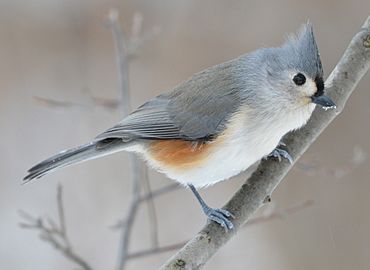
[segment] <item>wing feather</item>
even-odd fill
[[[201,140],[215,136],[224,129],[228,120],[241,104],[240,93],[245,87],[243,72],[240,58],[218,65],[203,71],[195,75],[187,81],[179,85],[172,91],[158,96],[144,104],[131,114],[116,125],[98,136],[97,139],[116,138],[122,138],[123,140],[142,139],[168,139]]]

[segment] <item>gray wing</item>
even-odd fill
[[[169,100],[160,96],[159,96],[144,104],[116,125],[98,136],[97,139],[117,138],[121,138],[128,141],[132,139],[136,139],[140,138],[145,139],[175,139],[180,137],[180,128],[173,123],[167,110]]]
[[[242,58],[240,58],[212,67],[196,74],[187,81],[179,85],[172,91],[161,95],[147,102],[115,126],[98,136],[97,139],[117,138],[121,138],[125,140],[138,139],[169,139],[202,140],[208,139],[218,134],[224,129],[227,121],[239,107],[241,102],[240,93],[245,87],[243,72]]]

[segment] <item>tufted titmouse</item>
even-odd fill
[[[168,92],[160,95],[145,103],[118,124],[99,135],[90,143],[62,152],[30,168],[24,180],[28,181],[42,176],[56,169],[124,150],[139,153],[152,167],[191,189],[197,198],[208,218],[218,223],[226,229],[230,229],[234,226],[230,220],[232,214],[226,210],[210,208],[201,198],[195,187],[208,186],[236,175],[269,154],[279,158],[284,157],[290,159],[289,154],[278,147],[281,138],[288,132],[299,128],[307,122],[317,103],[324,108],[330,108],[335,106],[332,100],[324,95],[324,86],[322,65],[311,25],[307,22],[297,34],[290,37],[280,48],[263,48],[232,60],[201,71]]]

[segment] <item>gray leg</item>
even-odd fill
[[[200,195],[193,185],[189,184],[189,187],[195,195],[201,206],[203,211],[210,220],[214,221],[222,226],[227,231],[233,229],[233,225],[231,221],[229,220],[230,216],[231,218],[235,217],[228,211],[223,209],[218,209],[210,208],[204,201],[201,197]]]

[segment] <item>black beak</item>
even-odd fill
[[[333,108],[336,108],[336,106],[334,102],[328,97],[324,95],[324,87],[325,89],[324,82],[322,76],[318,76],[320,75],[316,76],[315,81],[317,88],[317,92],[311,98],[312,102],[323,107],[325,110]]]
[[[336,107],[335,103],[328,97],[324,95],[319,95],[321,96],[312,96],[311,98],[313,103],[317,104],[321,106],[325,109],[329,109],[334,108]]]

